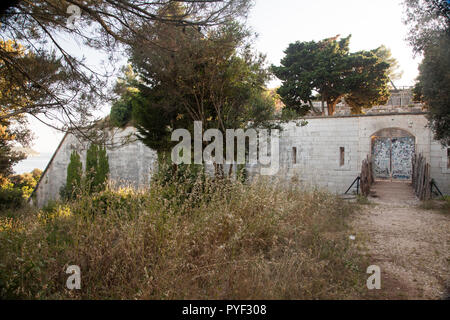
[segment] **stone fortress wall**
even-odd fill
[[[372,138],[376,133],[386,129],[401,129],[414,138],[414,148],[416,152],[421,152],[427,158],[431,168],[431,177],[435,179],[438,186],[443,193],[450,194],[450,171],[448,164],[447,148],[442,147],[439,142],[433,140],[432,132],[427,126],[426,114],[422,113],[396,114],[388,114],[357,116],[312,117],[304,119],[309,123],[304,127],[295,122],[286,123],[281,133],[280,146],[280,169],[275,177],[285,180],[289,183],[299,183],[307,187],[320,187],[336,193],[344,193],[361,171],[361,163],[368,155],[372,155]],[[248,168],[251,175],[257,175],[260,167],[256,165]]]
[[[362,160],[372,153],[372,140],[374,135],[384,129],[408,133],[408,137],[413,137],[415,151],[423,153],[431,166],[431,176],[444,194],[450,194],[450,169],[448,148],[442,147],[438,142],[433,140],[432,132],[427,126],[426,114],[422,112],[411,113],[387,113],[356,116],[306,117],[307,125],[301,126],[299,121],[292,121],[284,125],[280,139],[280,169],[273,178],[289,183],[298,183],[306,187],[320,187],[339,194],[344,193],[360,172]],[[120,185],[130,185],[137,188],[149,185],[151,176],[157,165],[157,153],[134,139],[134,141],[117,148],[107,150],[110,168],[110,178]],[[88,143],[82,143],[73,135],[67,134],[62,140],[41,178],[34,192],[34,201],[40,207],[52,199],[59,199],[59,191],[65,183],[67,168],[72,150],[77,150],[81,157],[84,169]],[[119,139],[133,134],[137,130],[131,126],[116,133],[115,139]],[[247,165],[248,175],[255,177],[260,171],[258,165]]]
[[[107,148],[107,152],[110,170],[110,179],[119,185],[139,188],[148,185],[153,171],[156,167],[157,159],[157,153],[143,144],[143,143],[133,138],[132,142],[116,148]],[[72,151],[76,150],[80,155],[84,171],[86,163],[86,152],[89,146],[89,142],[83,142],[75,136],[71,134],[66,134],[63,138],[61,142],[43,173],[32,198],[36,205],[40,207],[44,205],[50,200],[58,200],[60,196],[60,189],[66,184],[67,169]],[[113,139],[117,145],[134,133],[136,129],[132,127],[128,127],[123,130],[118,130]]]

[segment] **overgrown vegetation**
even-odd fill
[[[13,165],[24,158],[26,154],[13,150],[17,146],[28,148],[33,138],[28,119],[33,118],[53,128],[72,133],[80,138],[98,142],[98,136],[94,130],[87,132],[82,129],[90,126],[96,119],[102,106],[110,102],[111,97],[108,83],[110,78],[116,74],[117,63],[123,58],[124,51],[147,49],[154,46],[167,52],[172,51],[170,43],[155,40],[165,31],[162,29],[178,26],[180,31],[184,28],[206,34],[232,20],[245,20],[252,5],[251,0],[230,0],[216,1],[192,0],[184,1],[162,0],[158,1],[134,0],[105,1],[87,0],[79,2],[55,0],[43,0],[32,2],[14,0],[3,2],[0,9],[1,38],[0,45],[0,186],[6,176],[13,174]],[[67,45],[66,41],[105,56],[101,63],[89,63],[79,56],[79,50],[71,45]],[[121,106],[116,109],[113,118],[120,119],[119,125],[123,125],[127,118],[126,107]],[[170,10],[175,4],[184,10],[181,12]],[[70,17],[71,10],[80,11]]]
[[[363,205],[369,205],[374,204],[365,196],[361,195],[357,195],[356,200],[357,203]]]
[[[216,27],[232,19],[237,19],[247,16],[252,1],[246,0],[206,1],[202,0],[175,1],[171,0],[150,1],[142,0],[101,1],[91,0],[77,2],[54,0],[42,0],[37,3],[24,1],[3,1],[0,12],[1,31],[2,39],[0,43],[0,84],[2,88],[0,96],[0,122],[15,120],[16,116],[22,117],[27,114],[39,118],[42,122],[58,126],[61,130],[66,130],[68,126],[81,128],[90,123],[101,103],[110,100],[107,91],[107,80],[111,75],[118,58],[123,55],[123,49],[135,45],[144,48],[159,44],[154,41],[159,29],[167,25],[192,26],[202,30]],[[65,48],[65,40],[107,55],[109,62],[105,62],[105,68],[101,70],[88,65],[78,54],[78,49]],[[68,7],[75,7],[82,12],[82,18],[71,21],[68,14]],[[180,14],[166,10],[175,2],[186,10]],[[62,123],[50,122],[50,118]],[[10,44],[14,44],[15,48],[11,48]]]
[[[266,85],[272,76],[266,66],[265,56],[255,51],[252,47],[254,39],[247,27],[236,19],[210,29],[200,29],[196,26],[157,24],[152,46],[143,46],[138,35],[133,39],[135,43],[128,52],[130,57],[130,67],[125,69],[114,90],[118,97],[112,106],[110,116],[113,125],[123,127],[131,121],[138,131],[137,137],[147,146],[159,152],[169,152],[178,143],[172,140],[172,132],[177,129],[187,129],[192,135],[195,121],[201,123],[200,129],[202,133],[211,128],[219,130],[224,134],[227,129],[270,128],[276,126],[271,120],[275,119],[275,100],[267,93]],[[185,7],[176,1],[161,9],[171,13],[175,16],[187,14]],[[222,175],[223,167],[221,163],[217,163],[216,170],[218,175]],[[147,32],[154,30],[154,25]]]
[[[88,187],[89,192],[93,192],[101,190],[105,188],[109,172],[109,166],[107,153],[105,147],[92,143],[87,151],[86,160],[86,176]]]
[[[450,74],[450,3],[445,0],[405,0],[404,2],[406,15],[404,21],[409,27],[409,34],[408,39],[415,53],[423,55],[423,59],[419,67],[419,75],[416,80],[414,91],[415,100],[426,104],[429,110],[429,125],[434,133],[434,138],[439,141],[444,145],[450,145],[450,108],[448,107],[450,102],[449,88]]]
[[[103,190],[106,188],[107,181],[109,173],[109,165],[106,147],[92,143],[87,151],[86,158],[86,169],[84,175],[80,155],[75,151],[73,151],[70,158],[70,162],[67,168],[66,184],[62,188],[60,191],[61,198],[67,200],[75,198],[80,191],[84,192],[85,191],[89,194]]]
[[[434,138],[439,141],[444,145],[450,145],[450,88],[449,84],[450,78],[450,28],[447,34],[442,35],[438,44],[428,48],[424,53],[424,58],[419,67],[419,75],[414,90],[414,98],[418,101],[425,102],[429,109],[429,123],[434,133]]]
[[[420,207],[421,208],[427,210],[435,210],[441,213],[446,214],[450,214],[450,196],[444,196],[440,198],[433,200],[429,200],[421,202]]]
[[[297,299],[351,298],[358,296],[358,289],[364,289],[366,274],[355,244],[349,240],[347,220],[354,210],[355,206],[321,191],[304,192],[296,189],[287,190],[263,180],[250,185],[224,179],[215,181],[187,166],[169,182],[156,177],[150,190],[133,191],[129,189],[106,190],[90,195],[86,191],[74,200],[66,203],[50,203],[39,211],[29,208],[0,215],[0,298],[57,299]],[[82,290],[69,291],[65,286],[67,276],[64,271],[70,265],[81,266]],[[190,192],[178,188],[191,184]]]
[[[0,185],[0,209],[4,210],[7,209],[15,209],[21,207],[24,203],[24,201],[30,197],[34,188],[39,180],[42,173],[41,169],[35,169],[31,172],[27,173],[11,175],[7,177],[2,179],[2,183]]]

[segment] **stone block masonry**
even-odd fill
[[[444,194],[450,194],[450,172],[447,148],[442,147],[433,137],[425,113],[391,113],[356,116],[306,117],[307,126],[300,126],[301,121],[292,121],[283,125],[280,140],[280,170],[273,178],[287,184],[299,184],[307,188],[319,187],[334,193],[343,194],[360,172],[362,160],[372,153],[372,140],[374,135],[384,130],[391,131],[403,131],[413,138],[415,151],[424,155],[431,166],[431,176]],[[137,188],[149,185],[152,173],[156,169],[157,155],[155,151],[147,147],[141,141],[134,141],[117,148],[107,150],[110,168],[110,178],[120,185],[130,185]],[[78,150],[85,169],[86,150],[90,144],[80,142],[74,135],[66,134],[44,172],[35,190],[35,201],[38,206],[42,206],[50,200],[59,198],[59,192],[66,180],[66,172],[72,150]],[[136,128],[128,127],[116,133],[115,138],[120,139],[136,132]],[[260,173],[259,165],[247,165],[249,176],[254,177]]]
[[[423,153],[430,163],[432,169],[430,173],[443,193],[450,194],[450,169],[447,169],[447,149],[442,147],[438,142],[433,140],[433,136],[424,113],[378,114],[359,116],[314,117],[306,118],[308,123],[305,127],[295,122],[289,122],[283,126],[280,143],[280,169],[275,178],[282,180],[287,184],[297,183],[305,187],[319,187],[340,194],[346,190],[360,173],[363,159],[372,153],[372,138],[377,132],[391,128],[406,132],[413,137],[415,151]],[[250,176],[255,177],[259,171],[259,166],[248,167]],[[400,158],[400,162],[405,160]]]

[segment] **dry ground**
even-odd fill
[[[381,289],[368,292],[368,298],[389,299],[448,299],[450,284],[450,214],[437,210],[426,210],[420,207],[420,201],[413,195],[411,184],[402,182],[387,182],[377,181],[372,188],[371,196],[369,198],[370,204],[365,206],[353,223],[357,236],[365,239],[367,244],[365,250],[371,264],[380,266],[382,278]]]

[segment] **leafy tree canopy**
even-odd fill
[[[0,8],[0,30],[2,37],[0,44],[0,122],[1,129],[0,144],[0,175],[10,174],[11,166],[24,156],[11,151],[11,145],[18,142],[22,144],[31,139],[26,121],[28,115],[54,128],[75,134],[89,141],[98,141],[97,130],[83,130],[91,125],[95,114],[104,103],[110,102],[109,81],[116,72],[115,65],[124,49],[134,45],[141,47],[151,47],[158,29],[167,25],[184,27],[189,26],[196,29],[221,25],[232,18],[245,17],[251,4],[249,0],[206,1],[202,0],[173,1],[117,0],[100,1],[94,0],[51,0],[29,1],[12,0],[14,1],[2,1]],[[98,50],[106,54],[105,65],[97,66],[87,65],[84,54],[72,49],[70,45],[71,41],[83,46],[83,51]],[[122,124],[130,114],[123,105],[116,107],[116,114]],[[182,7],[184,11],[174,12],[165,10],[175,3]]]
[[[440,40],[439,39],[441,34],[448,32],[450,25],[450,3],[446,0],[404,0],[405,14],[404,23],[409,26],[409,31],[408,40],[416,53],[423,53],[426,47],[431,47],[439,44]]]
[[[419,74],[414,91],[416,100],[425,102],[429,109],[429,118],[430,126],[433,130],[435,135],[435,139],[440,141],[444,145],[450,145],[450,36],[447,34],[443,34],[437,47],[428,47],[424,53],[424,58],[419,67]]]
[[[361,51],[353,54],[351,59],[352,67],[352,71],[348,78],[347,88],[349,93],[345,95],[345,100],[351,108],[352,114],[359,114],[363,112],[363,108],[370,108],[377,105],[383,105],[389,100],[390,92],[388,85],[390,79],[389,74],[395,72],[387,61],[391,61],[395,66],[396,60],[390,57],[389,51],[384,46],[370,51]]]
[[[153,37],[159,27],[164,25],[193,26],[197,28],[220,25],[234,17],[245,17],[251,4],[249,0],[235,0],[215,1],[193,0],[180,1],[166,0],[157,1],[135,0],[111,0],[107,1],[87,0],[56,0],[22,1],[12,1],[2,2],[0,13],[0,28],[2,37],[23,45],[28,55],[18,55],[0,46],[0,62],[8,74],[8,78],[17,83],[16,90],[20,90],[20,97],[30,95],[28,103],[23,105],[10,94],[11,100],[7,112],[0,113],[0,119],[4,119],[18,112],[34,115],[49,124],[64,130],[82,127],[89,123],[93,114],[100,102],[109,100],[105,90],[108,79],[111,75],[111,68],[103,68],[91,68],[79,53],[67,49],[66,40],[73,40],[95,50],[103,50],[111,59],[109,67],[113,67],[118,54],[139,38],[139,46],[147,47],[153,45]],[[176,2],[185,9],[179,13],[169,12],[163,8]],[[62,121],[58,126],[54,120]]]
[[[8,62],[0,55],[0,180],[8,179],[6,178],[12,174],[12,167],[19,161],[25,158],[25,154],[15,151],[13,146],[19,144],[25,147],[29,145],[32,135],[30,131],[27,127],[27,119],[21,112],[22,108],[25,108],[33,97],[33,87],[29,87],[24,90],[23,86],[24,84],[19,75],[12,75],[8,69]],[[0,41],[0,49],[9,55],[21,59],[27,60],[27,63],[36,62],[24,49],[21,45],[13,41]]]
[[[179,128],[193,129],[193,121],[201,121],[204,129],[217,128],[223,131],[228,128],[242,128],[248,126],[251,120],[253,126],[266,125],[268,119],[272,117],[274,109],[273,100],[264,96],[265,90],[264,86],[269,77],[269,72],[264,67],[265,57],[254,53],[251,49],[249,41],[249,32],[241,25],[231,20],[228,24],[202,30],[194,27],[160,26],[153,39],[154,47],[132,46],[130,61],[136,74],[137,81],[131,83],[139,94],[133,94],[131,100],[133,120],[138,129],[140,138],[149,146],[159,151],[171,149],[170,135],[173,130]],[[184,9],[174,4],[170,9],[177,14]]]
[[[450,34],[450,5],[448,1],[444,0],[405,0],[406,17],[405,22],[410,27],[408,40],[416,53],[423,54],[423,59],[419,67],[419,75],[414,90],[415,100],[423,102],[428,106],[429,112],[428,118],[430,126],[433,130],[435,135],[435,139],[439,140],[443,145],[450,145]]]
[[[383,47],[370,51],[362,51],[354,53],[349,53],[349,46],[350,36],[339,39],[337,35],[333,38],[328,38],[321,41],[297,42],[290,44],[286,50],[280,66],[272,66],[273,73],[284,82],[278,91],[286,107],[294,110],[301,115],[306,113],[312,106],[315,92],[319,93],[322,101],[322,107],[326,101],[329,115],[334,113],[336,104],[343,98],[349,97],[353,104],[353,112],[360,112],[361,107],[367,107],[386,100],[389,95],[387,87],[389,80],[389,71],[390,65],[386,60],[387,53]]]

